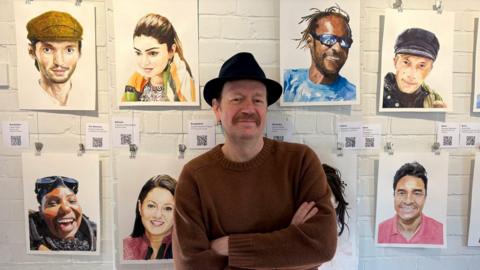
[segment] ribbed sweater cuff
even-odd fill
[[[248,268],[253,266],[255,261],[253,247],[253,242],[251,236],[247,234],[240,235],[229,235],[229,265],[237,267],[244,267]]]

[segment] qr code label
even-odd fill
[[[346,137],[345,140],[345,147],[348,148],[355,148],[356,146],[356,137]]]
[[[375,138],[371,137],[367,137],[366,139],[365,137],[365,148],[373,148],[375,145]]]
[[[208,136],[206,135],[197,135],[196,137],[197,141],[196,145],[199,146],[207,146]]]
[[[120,144],[123,145],[128,145],[132,143],[132,135],[130,134],[120,134]]]
[[[443,136],[443,145],[446,146],[452,146],[453,140],[452,136]]]
[[[95,148],[102,148],[103,146],[103,138],[101,137],[92,137],[92,147]]]
[[[10,137],[11,141],[10,139],[11,143],[11,146],[21,146],[22,144],[21,136],[12,136]]]
[[[284,141],[284,136],[273,136],[273,139],[279,141]]]
[[[474,136],[466,136],[466,145],[469,146],[474,146],[476,142],[475,141],[476,137]]]

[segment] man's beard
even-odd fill
[[[331,79],[335,79],[338,75],[345,62],[340,65],[336,70],[329,70],[325,65],[325,59],[327,56],[331,56],[341,58],[341,56],[340,56],[336,53],[327,54],[327,52],[325,52],[320,56],[322,57],[316,58],[314,62],[317,69],[324,77]]]

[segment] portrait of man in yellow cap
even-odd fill
[[[16,6],[16,15],[19,67],[18,71],[19,91],[19,103],[21,109],[72,110],[95,110],[96,75],[95,56],[95,30],[94,7],[83,4],[79,7],[72,5],[63,7],[69,3],[45,2],[50,4],[41,6],[34,3],[29,5],[21,4]],[[86,9],[93,16],[84,16],[84,9]]]
[[[79,22],[68,13],[56,11],[48,11],[30,20],[27,25],[28,36],[27,37],[30,42],[29,54],[35,60],[35,66],[40,72],[41,77],[39,80],[40,87],[52,98],[52,101],[57,103],[61,106],[65,106],[68,101],[69,93],[72,87],[70,79],[76,68],[77,63],[81,55],[81,44],[83,29]]]

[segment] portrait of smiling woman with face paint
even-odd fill
[[[140,192],[136,204],[136,216],[133,231],[127,238],[123,239],[123,256],[124,260],[140,260],[163,259],[172,259],[172,244],[171,236],[173,227],[174,197],[176,185],[176,181],[168,175],[158,175],[150,179],[145,183]]]
[[[125,91],[122,97],[123,102],[141,101],[146,102],[192,102],[196,101],[196,89],[191,69],[184,56],[181,42],[174,27],[168,19],[158,14],[150,13],[141,18],[136,25],[133,36],[133,51],[135,54],[136,67],[137,71],[131,76],[125,88]]]
[[[39,211],[29,210],[30,250],[47,251],[51,250],[60,251],[96,251],[96,224],[83,214],[81,205],[78,200],[77,195],[79,188],[79,182],[75,179],[62,176],[50,176],[36,179],[35,188],[36,197],[39,204]]]

